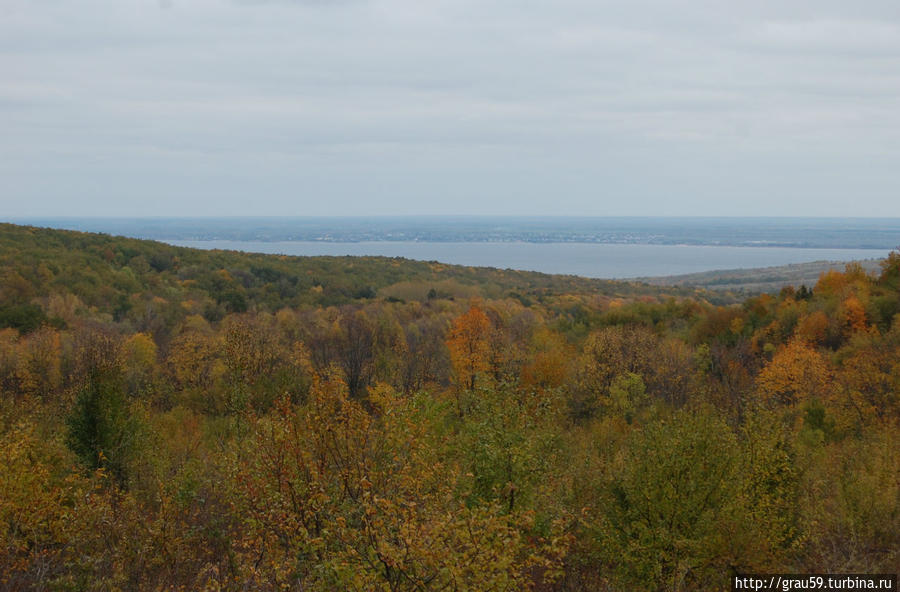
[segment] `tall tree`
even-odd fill
[[[487,371],[489,367],[491,323],[487,316],[479,306],[473,303],[467,312],[455,319],[452,324],[447,340],[451,361],[458,386],[463,389],[474,390],[478,376]]]

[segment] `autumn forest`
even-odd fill
[[[874,275],[857,266],[822,274],[815,284],[744,298],[725,293],[384,258],[294,257],[185,249],[151,241],[2,224],[0,239],[0,590],[80,590],[690,591],[727,589],[732,575],[747,573],[896,573],[900,563],[900,254],[893,252]]]

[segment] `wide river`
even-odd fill
[[[799,248],[577,243],[485,242],[337,242],[301,241],[277,242],[210,240],[206,241],[167,241],[174,245],[205,249],[223,249],[262,253],[311,256],[326,255],[334,256],[361,255],[396,257],[453,264],[526,270],[557,274],[570,274],[596,278],[625,278],[674,275],[715,270],[764,267],[816,261],[845,261],[886,257],[889,251],[862,249],[821,249]]]

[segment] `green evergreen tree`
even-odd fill
[[[78,393],[72,410],[67,419],[68,432],[66,442],[69,448],[77,454],[84,466],[91,470],[103,469],[113,476],[120,485],[125,485],[128,477],[128,466],[136,451],[140,430],[139,422],[130,412],[124,389],[120,380],[113,377],[92,377],[84,388]]]

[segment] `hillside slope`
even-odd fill
[[[120,320],[150,311],[168,318],[170,324],[191,311],[216,321],[231,312],[260,311],[274,312],[282,308],[305,306],[323,307],[380,299],[395,301],[468,298],[514,298],[526,305],[571,293],[616,298],[690,296],[709,297],[690,288],[666,287],[519,271],[469,267],[385,257],[299,257],[188,249],[157,242],[92,233],[0,224],[0,265],[4,273],[0,295],[0,326],[30,326],[42,315],[63,317],[60,308],[74,308]],[[717,302],[727,301],[727,297],[711,296]],[[76,298],[64,302],[66,294]]]
[[[547,590],[552,592],[728,589],[732,573],[891,573],[900,561],[900,256],[892,252],[877,278],[856,267],[824,274],[813,287],[756,296],[729,307],[677,296],[679,289],[377,258],[298,258],[201,251],[108,236],[3,226],[0,237],[0,590],[219,590],[231,592],[250,590]]]
[[[639,278],[635,281],[657,286],[672,286],[690,287],[721,291],[729,291],[741,295],[749,295],[763,293],[776,293],[786,285],[798,286],[805,285],[809,287],[815,285],[821,275],[830,271],[842,271],[849,262],[823,261],[759,268],[721,270],[669,276]],[[881,268],[881,260],[870,259],[851,262],[859,265],[870,274],[877,275]]]

